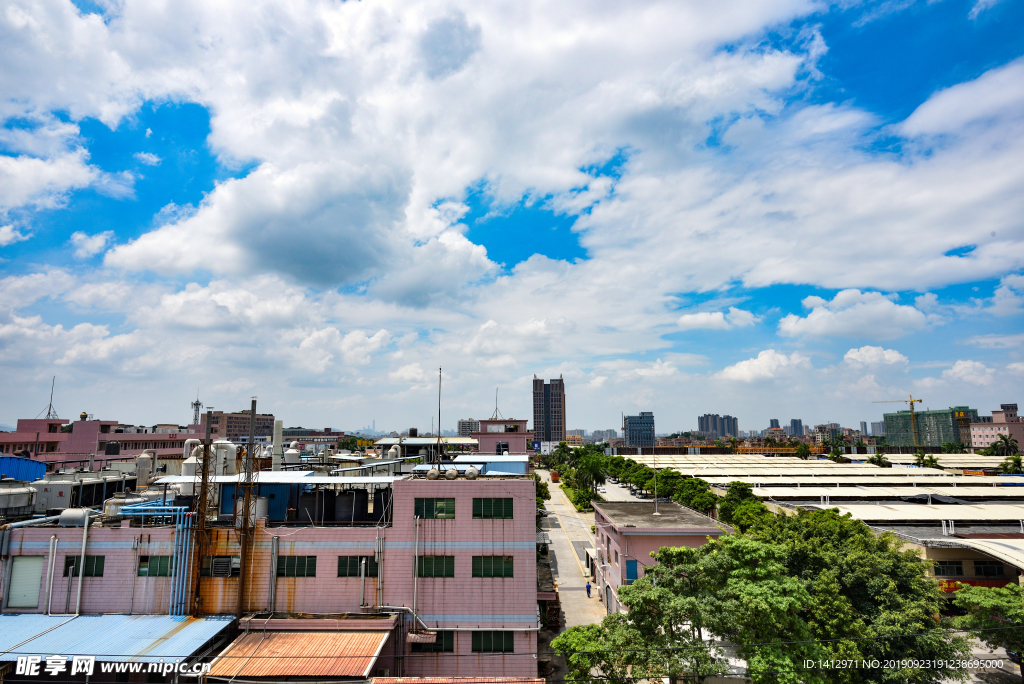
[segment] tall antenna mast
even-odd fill
[[[199,423],[200,412],[204,405],[199,401],[198,390],[197,388],[197,398],[194,402],[190,403],[193,410],[193,425],[198,425]]]
[[[51,393],[46,418],[49,419],[57,419],[58,417],[57,413],[54,408],[52,402],[54,390],[55,382],[55,376],[53,376],[51,387]]]
[[[440,366],[439,369],[438,398],[438,410],[437,435],[437,446],[436,450],[437,454],[437,464],[441,463],[443,454],[442,453],[443,447],[440,434],[441,432],[441,400],[442,378],[442,369]]]
[[[491,420],[504,420],[503,416],[500,412],[498,406],[498,394],[499,388],[496,387],[495,398],[495,410],[491,417]]]

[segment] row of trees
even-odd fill
[[[971,654],[967,635],[979,637],[992,647],[1001,646],[1019,652],[1024,646],[1023,631],[1003,628],[1024,623],[1024,603],[1019,585],[998,589],[963,587],[953,601],[968,614],[956,619],[940,617],[943,600],[926,562],[912,551],[902,551],[900,540],[892,533],[875,534],[863,523],[829,509],[790,516],[759,515],[742,533],[725,535],[698,548],[663,548],[652,555],[657,564],[645,570],[645,576],[618,591],[620,603],[630,612],[608,615],[601,623],[570,628],[551,643],[567,659],[567,681],[586,683],[597,679],[619,684],[663,677],[685,678],[696,683],[726,671],[725,641],[736,645],[754,683],[927,683],[968,678],[954,663]],[[734,520],[742,515],[748,500],[734,485],[721,505],[723,516],[728,503]],[[821,670],[804,666],[806,661],[855,660],[858,668]],[[933,667],[913,667],[912,661],[930,661]],[[878,661],[879,667],[859,667],[864,662]]]

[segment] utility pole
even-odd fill
[[[209,503],[210,481],[210,466],[212,407],[207,407],[205,438],[203,445],[201,458],[196,470],[196,478],[198,482],[198,493],[195,485],[193,489],[193,513],[195,517],[193,528],[193,546],[195,560],[191,569],[192,597],[191,612],[194,618],[201,616],[200,576],[203,558],[208,545],[207,512]]]
[[[253,521],[250,516],[254,514],[253,483],[254,478],[253,465],[253,456],[255,448],[256,398],[252,397],[251,408],[249,438],[243,461],[243,471],[241,481],[241,496],[236,498],[241,499],[241,520],[237,521],[240,549],[240,574],[239,578],[236,616],[241,619],[243,611],[243,601],[246,594],[246,573],[249,562],[247,556],[250,545],[250,538],[253,534]],[[270,572],[276,572],[275,568]]]

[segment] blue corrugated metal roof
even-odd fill
[[[34,461],[30,459],[11,456],[4,456],[0,458],[0,476],[13,479],[31,482],[41,478],[45,475],[46,467],[45,462]]]
[[[0,661],[14,661],[20,655],[94,655],[98,661],[113,662],[156,662],[161,659],[168,661],[188,657],[232,622],[233,616],[208,616],[197,618],[162,615],[81,615],[69,620],[67,616],[18,615],[0,614],[0,648],[6,649],[0,655]],[[15,649],[11,647],[26,641]]]

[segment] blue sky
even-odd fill
[[[1024,3],[1014,0],[809,3],[741,0],[721,5],[650,1],[636,10],[519,2],[513,19],[505,6],[430,2],[207,6],[185,2],[174,17],[133,1],[116,7],[18,1],[0,24],[4,100],[0,119],[0,365],[19,391],[0,398],[0,425],[36,415],[56,374],[58,408],[69,416],[83,410],[129,422],[184,421],[194,392],[219,409],[244,405],[251,394],[292,424],[425,428],[436,409],[436,368],[445,367],[445,421],[491,413],[494,387],[500,387],[504,414],[529,415],[531,376],[567,378],[570,427],[615,428],[620,413],[654,409],[660,432],[691,428],[705,411],[737,415],[742,429],[760,429],[772,418],[856,423],[881,417],[873,401],[915,393],[933,407],[967,403],[985,412],[1011,401],[1024,373],[1024,225]]]

